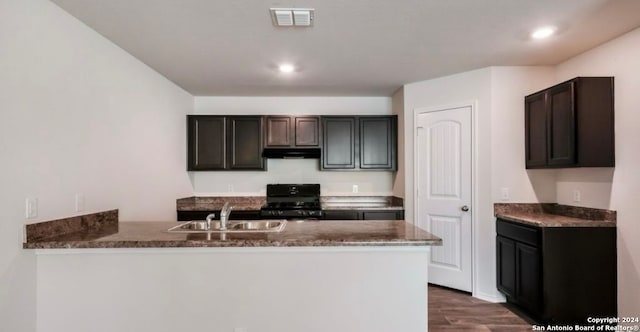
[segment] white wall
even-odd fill
[[[185,115],[193,108],[193,97],[47,0],[0,0],[0,144],[0,319],[0,331],[35,331],[35,286],[36,264],[32,253],[21,249],[23,224],[108,209],[120,209],[121,220],[175,220],[175,201],[177,197],[190,195],[192,191],[185,168]],[[25,220],[25,197],[38,198],[38,218]],[[74,196],[77,192],[85,196],[85,210],[79,214],[74,208]]]
[[[558,174],[558,201],[572,203],[572,192],[574,188],[581,189],[583,201],[596,207],[610,208],[617,211],[618,287],[618,302],[619,316],[637,316],[640,311],[640,298],[638,291],[640,284],[640,211],[638,204],[640,200],[640,174],[638,167],[640,160],[638,145],[640,141],[640,113],[638,109],[640,102],[640,74],[640,28],[560,64],[557,69],[558,82],[578,76],[615,76],[615,113],[616,165],[615,169],[564,170]]]
[[[398,160],[398,170],[394,176],[393,183],[393,195],[399,197],[405,197],[405,156],[407,152],[405,148],[405,125],[404,92],[404,87],[402,87],[392,95],[392,112],[398,116],[398,136],[397,140],[398,146],[397,156]]]
[[[495,259],[493,253],[494,224],[492,219],[491,182],[491,68],[487,68],[464,73],[426,81],[404,85],[405,137],[405,216],[407,220],[414,222],[414,209],[415,205],[414,190],[414,118],[416,108],[446,106],[454,104],[470,102],[477,105],[474,116],[478,130],[475,136],[475,143],[477,151],[477,176],[475,180],[477,186],[476,205],[472,206],[475,211],[476,238],[483,239],[474,245],[482,263],[476,272],[478,282],[474,287],[474,294],[486,299],[499,298],[495,285]]]
[[[502,188],[507,188],[510,198],[506,201],[519,202],[555,202],[555,171],[526,172],[524,166],[524,132],[523,96],[547,86],[554,80],[554,69],[547,67],[492,67],[426,81],[404,85],[405,138],[405,205],[407,220],[414,220],[414,167],[413,154],[414,138],[413,134],[415,109],[422,107],[437,107],[470,102],[475,105],[474,116],[475,126],[474,141],[476,152],[476,168],[474,173],[476,186],[474,211],[474,232],[476,260],[474,295],[489,300],[498,300],[503,297],[496,290],[495,261],[495,219],[493,215],[493,203],[501,201]]]
[[[635,142],[640,141],[640,130],[638,132],[640,96],[637,92],[640,81],[640,28],[554,67],[493,67],[432,80],[404,85],[404,112],[408,114],[418,107],[438,106],[476,99],[478,106],[476,115],[478,133],[477,214],[477,245],[478,258],[476,291],[480,296],[490,298],[495,291],[494,219],[491,212],[493,202],[556,202],[564,204],[617,210],[618,214],[618,292],[619,316],[636,315],[640,310],[640,299],[634,291],[640,284],[640,245],[637,240],[640,236],[640,209],[636,208],[640,197],[640,173],[636,170],[640,160]],[[523,96],[576,76],[615,76],[616,148],[616,168],[541,170],[524,170],[524,127]],[[413,219],[413,162],[411,153],[405,153],[405,199],[408,219]],[[405,118],[406,151],[413,151],[412,133],[413,121],[412,115]],[[581,201],[576,203],[573,199],[573,190],[581,190]],[[502,199],[502,188],[509,189],[509,199]]]
[[[268,159],[267,172],[191,172],[190,176],[196,195],[265,195],[265,186],[269,183],[321,183],[322,195],[352,195],[352,185],[359,185],[359,195],[391,195],[393,190],[393,172],[382,171],[364,172],[320,172],[318,159],[301,160],[290,160]],[[256,115],[272,114],[279,115],[299,114],[308,115],[391,115],[391,98],[387,97],[196,97],[194,114],[221,114]],[[231,184],[234,191],[228,190]]]
[[[429,255],[428,247],[399,247],[315,248],[190,248],[134,249],[78,250],[68,254],[63,250],[39,255],[38,294],[38,332],[87,332],[142,331],[146,332],[207,331],[230,332],[242,327],[248,332],[339,332],[354,331],[387,332],[392,331],[427,332],[427,269],[423,263]]]
[[[492,103],[491,114],[491,146],[492,202],[556,202],[556,192],[555,188],[556,170],[525,170],[524,100],[525,96],[555,84],[555,67],[492,67],[491,72],[492,81],[491,96]],[[509,199],[502,199],[502,189],[508,189]]]

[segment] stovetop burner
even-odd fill
[[[266,209],[273,209],[271,210],[278,209],[320,209],[320,205],[319,202],[305,202],[300,201],[296,202],[275,202],[267,203],[261,208]]]
[[[320,184],[267,184],[267,194],[266,203],[261,209],[261,217],[267,217],[290,218],[302,218],[306,219],[313,218],[318,218],[322,216],[320,204]]]

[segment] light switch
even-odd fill
[[[504,187],[502,188],[501,189],[501,200],[506,201],[508,201],[510,198],[509,188]]]
[[[85,199],[83,194],[76,194],[75,197],[75,210],[76,212],[80,212],[84,210],[85,200]]]
[[[37,217],[38,213],[38,199],[36,198],[27,198],[26,201],[26,211],[25,215],[27,219],[32,219]]]
[[[578,190],[574,190],[573,193],[573,201],[576,202],[580,202],[581,200],[581,192]]]

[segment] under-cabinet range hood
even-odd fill
[[[266,158],[291,159],[314,158],[318,159],[321,155],[320,148],[265,148],[262,155]]]

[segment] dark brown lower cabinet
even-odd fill
[[[382,211],[344,210],[323,210],[323,215],[322,219],[327,220],[402,220],[404,217],[404,210]],[[215,220],[219,219],[220,210],[213,210],[209,211],[177,211],[177,221],[205,220],[210,213],[214,213],[216,217]],[[250,220],[261,219],[260,211],[255,210],[233,210],[230,216],[230,220]]]
[[[352,210],[323,210],[323,219],[328,220],[359,220],[360,218],[360,214],[358,211]]]
[[[215,220],[219,220],[220,210],[213,210],[211,211],[177,211],[177,220],[180,221],[205,220],[209,214],[214,213],[215,215]],[[260,219],[260,211],[246,210],[233,210],[229,218],[231,220],[251,220]]]
[[[398,220],[403,219],[403,215],[398,213],[400,212],[398,211],[363,211],[363,214],[362,219],[365,220]]]
[[[514,222],[498,219],[497,226],[496,252],[497,256],[497,287],[506,297],[508,302],[520,308],[532,318],[542,323],[587,324],[587,317],[617,317],[617,290],[616,227],[535,227]]]
[[[392,210],[388,211],[370,210],[323,210],[323,219],[326,220],[404,220],[404,210]]]

